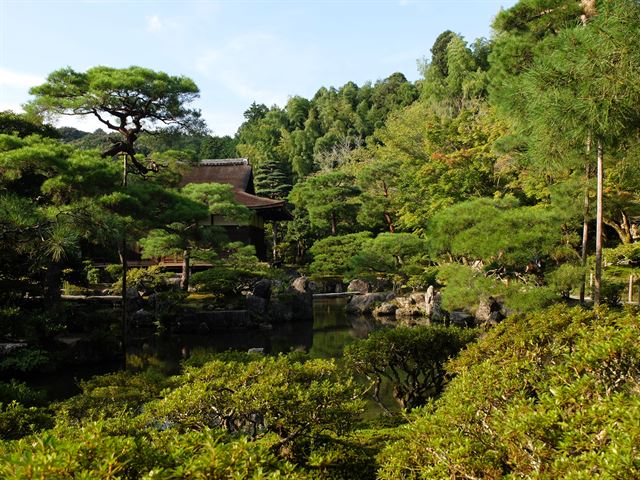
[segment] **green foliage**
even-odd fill
[[[426,249],[426,242],[415,234],[405,233],[381,233],[375,238],[363,244],[361,248],[350,261],[353,276],[373,279],[383,277],[402,280],[406,282],[411,276],[423,274],[427,261],[425,257]]]
[[[0,371],[4,370],[24,372],[32,372],[40,369],[49,363],[50,359],[48,352],[39,348],[27,347],[18,349],[16,352],[9,356],[0,360]]]
[[[101,422],[94,422],[81,429],[60,429],[42,434],[35,438],[12,443],[2,455],[0,466],[0,476],[19,480],[31,478],[35,475],[41,478],[67,478],[82,475],[90,478],[113,479],[123,478],[168,479],[180,478],[191,479],[207,478],[212,479],[304,479],[309,478],[292,464],[277,457],[272,451],[268,442],[251,442],[240,440],[227,442],[224,435],[216,431],[191,432],[177,437],[171,432],[156,432],[149,435],[110,435]]]
[[[341,372],[335,362],[317,359],[303,362],[281,356],[264,358],[247,362],[214,360],[199,368],[187,367],[185,373],[177,380],[180,386],[166,395],[163,399],[146,404],[144,417],[182,431],[190,429],[222,428],[230,432],[241,432],[256,438],[274,432],[284,444],[291,444],[300,446],[310,439],[331,432],[339,434],[349,430],[362,406],[358,398],[357,388],[352,379]]]
[[[59,135],[55,128],[48,125],[42,124],[41,119],[31,119],[28,115],[22,114],[17,114],[10,110],[0,111],[0,134],[15,135],[22,138],[32,135],[38,135],[45,137],[57,138]]]
[[[310,250],[313,257],[313,261],[310,266],[310,270],[314,275],[321,276],[344,277],[348,276],[352,269],[352,260],[362,249],[365,244],[372,237],[368,231],[344,235],[327,237],[314,243]]]
[[[157,398],[162,390],[168,386],[172,385],[171,381],[157,371],[150,369],[142,373],[134,374],[127,372],[120,372],[94,377],[79,382],[81,393],[56,405],[56,412],[60,420],[74,424],[80,423],[90,420],[107,419],[124,414],[136,414],[145,403]]]
[[[450,478],[454,476],[492,478],[513,477],[586,478],[594,475],[603,477],[636,478],[640,473],[637,461],[640,432],[635,419],[640,408],[638,395],[640,350],[637,343],[639,329],[637,312],[586,311],[578,308],[555,307],[542,312],[510,317],[447,366],[449,372],[456,375],[441,398],[414,414],[412,423],[405,429],[402,440],[390,446],[381,458],[382,467],[378,478]]]
[[[308,212],[311,225],[320,229],[327,230],[333,235],[337,234],[339,230],[348,230],[352,225],[350,221],[355,215],[358,209],[357,198],[358,190],[354,185],[354,178],[347,174],[339,171],[316,174],[297,184],[291,192],[289,199],[299,208],[305,208]]]
[[[0,402],[0,440],[16,440],[31,434],[35,432],[53,427],[54,420],[52,416],[46,409],[37,407],[27,407],[16,401],[5,403]],[[0,461],[0,471],[2,469]]]
[[[573,291],[580,288],[585,278],[585,269],[580,266],[567,263],[562,265],[555,270],[546,275],[545,277],[550,286],[558,293],[564,297],[568,298]]]
[[[403,408],[411,409],[423,405],[431,398],[435,398],[441,394],[446,384],[444,365],[447,360],[457,355],[467,344],[475,339],[476,331],[435,325],[411,328],[399,327],[375,331],[366,339],[347,346],[345,350],[345,357],[355,371],[366,376],[372,382],[374,398],[381,404],[380,391],[383,381],[388,381],[392,384],[394,397]]]
[[[165,291],[171,288],[169,280],[174,275],[170,272],[166,272],[161,266],[156,265],[145,268],[133,268],[127,270],[127,287],[135,289],[140,292],[149,293]],[[113,293],[117,295],[122,293],[122,282],[119,280],[112,284],[111,289]]]
[[[13,379],[8,382],[0,382],[0,402],[6,405],[14,401],[24,405],[43,405],[45,398],[45,392],[41,390],[35,390],[31,388],[26,384]]]
[[[193,288],[197,291],[225,295],[237,295],[244,290],[248,290],[253,282],[261,278],[269,278],[275,274],[266,263],[260,262],[256,256],[254,247],[250,245],[245,245],[240,242],[235,242],[226,245],[225,256],[219,259],[212,259],[212,268],[193,274],[192,279]]]
[[[434,255],[448,255],[470,261],[481,260],[487,264],[512,270],[524,271],[530,263],[545,261],[558,261],[578,256],[572,248],[577,242],[577,236],[563,230],[566,226],[566,219],[562,213],[542,205],[531,207],[520,207],[512,196],[499,199],[490,199],[484,198],[459,203],[438,213],[432,220],[428,233],[431,240],[431,250]]]
[[[193,81],[185,77],[171,76],[167,74],[136,66],[121,69],[104,66],[89,68],[86,72],[77,72],[68,67],[52,72],[44,84],[31,88],[30,93],[36,97],[26,107],[29,111],[54,117],[62,114],[86,116],[91,115],[109,129],[119,134],[102,152],[103,158],[124,154],[135,172],[145,174],[158,169],[152,162],[145,162],[136,157],[136,143],[141,133],[148,132],[154,129],[174,132],[185,130],[201,133],[205,128],[199,111],[185,107],[199,96],[199,90]]]

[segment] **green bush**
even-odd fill
[[[224,295],[236,295],[244,290],[248,290],[251,284],[255,281],[263,277],[263,272],[259,272],[237,268],[232,268],[221,266],[216,266],[204,271],[195,273],[191,278],[191,283],[194,289],[199,292],[209,292]]]
[[[162,267],[156,265],[145,268],[134,268],[127,270],[127,288],[132,288],[147,293],[168,291],[171,287],[169,280],[174,274],[165,271]],[[118,278],[112,285],[111,289],[114,294],[122,294],[122,286],[121,279]]]
[[[562,265],[552,272],[546,275],[545,277],[550,287],[556,292],[566,298],[568,298],[572,292],[578,290],[582,284],[585,278],[585,270],[582,266],[567,263]]]
[[[231,433],[238,432],[257,438],[274,432],[284,444],[296,444],[329,432],[340,434],[350,429],[362,408],[362,403],[359,399],[359,391],[351,377],[341,372],[334,361],[315,359],[302,362],[295,356],[264,357],[247,362],[245,358],[230,361],[214,360],[198,368],[186,367],[185,373],[178,378],[179,387],[165,395],[162,399],[146,404],[144,415],[148,422],[172,427],[180,431],[209,428],[221,428]]]
[[[24,405],[40,405],[44,404],[46,395],[42,390],[34,390],[24,383],[13,379],[8,382],[0,382],[0,402],[6,404],[15,401]]]
[[[640,346],[637,341],[640,331],[638,311],[610,312],[605,309],[594,311],[557,306],[545,311],[526,315],[514,315],[495,328],[448,365],[448,371],[457,376],[448,386],[442,397],[414,414],[412,423],[404,430],[403,439],[392,445],[381,455],[380,479],[410,478],[640,478],[640,395]]]
[[[27,407],[15,401],[5,404],[0,402],[0,438],[5,440],[18,439],[36,432],[53,426],[53,418],[49,411],[43,408],[37,407]]]
[[[621,304],[621,297],[623,293],[627,287],[625,283],[611,279],[603,279],[601,286],[601,298],[602,302],[608,305],[613,306],[617,306]]]
[[[58,417],[74,424],[89,420],[96,420],[110,417],[125,413],[130,415],[138,413],[145,403],[158,397],[163,389],[172,384],[169,379],[153,370],[149,370],[135,375],[124,371],[93,377],[78,384],[83,392],[60,403],[56,407]]]
[[[101,422],[93,422],[80,429],[63,427],[26,439],[14,442],[7,442],[0,456],[0,477],[18,480],[38,478],[55,479],[61,478],[130,479],[262,479],[310,479],[303,473],[299,472],[293,464],[279,458],[274,454],[268,441],[257,442],[228,438],[222,432],[207,430],[179,435],[171,431],[127,435],[111,435]]]
[[[455,356],[468,343],[474,340],[476,331],[436,325],[410,328],[402,327],[374,331],[368,338],[349,345],[345,349],[345,358],[355,371],[366,376],[373,384],[374,399],[383,406],[379,394],[384,379],[392,384],[394,397],[403,408],[413,408],[422,405],[430,399],[438,396],[443,390],[445,383],[444,363],[450,358]]]

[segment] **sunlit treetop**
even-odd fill
[[[121,133],[121,139],[112,141],[112,146],[101,153],[104,157],[127,153],[138,173],[146,173],[153,168],[143,164],[136,158],[135,143],[140,133],[150,133],[168,129],[174,129],[193,132],[206,130],[204,122],[200,117],[200,111],[185,106],[199,97],[199,89],[191,79],[181,76],[173,76],[137,66],[121,69],[102,66],[89,68],[86,72],[77,72],[69,67],[52,72],[44,84],[34,87],[29,92],[36,97],[26,106],[29,110],[52,117],[64,115],[94,116],[109,129]]]

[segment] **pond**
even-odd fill
[[[127,369],[135,371],[154,365],[169,373],[174,373],[178,371],[181,360],[188,357],[191,351],[201,348],[219,352],[230,350],[246,351],[253,348],[258,348],[270,354],[300,350],[308,352],[312,357],[323,358],[337,358],[342,356],[344,346],[368,335],[378,325],[371,318],[347,316],[345,312],[346,299],[342,298],[314,299],[314,318],[312,322],[305,321],[273,325],[273,329],[237,331],[217,331],[206,334],[187,334],[151,335],[147,332],[137,331],[130,332],[127,347]],[[50,400],[56,400],[66,398],[79,392],[78,381],[95,375],[113,372],[123,367],[119,363],[107,363],[101,365],[88,367],[80,366],[50,373],[34,378],[29,382],[33,387],[46,389]]]

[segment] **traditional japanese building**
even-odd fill
[[[235,200],[250,209],[253,213],[251,220],[245,224],[238,224],[223,217],[212,214],[210,220],[212,225],[224,226],[231,241],[241,241],[255,246],[257,257],[265,261],[267,254],[264,226],[266,222],[287,221],[292,220],[292,216],[286,208],[285,201],[272,199],[258,196],[255,192],[252,166],[246,158],[238,158],[234,159],[211,159],[203,160],[188,169],[183,176],[180,186],[195,183],[218,183],[232,185],[234,192]]]

